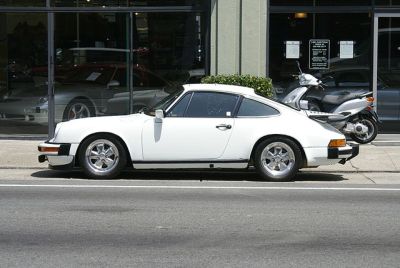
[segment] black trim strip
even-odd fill
[[[337,159],[338,157],[338,149],[336,148],[328,148],[328,159]]]
[[[316,6],[318,7],[310,6],[270,6],[270,13],[292,13],[302,11],[300,12],[315,13],[365,13],[372,12],[373,8],[370,6]]]
[[[200,164],[203,163],[207,164],[232,163],[247,163],[250,161],[248,160],[227,160],[221,161],[223,160],[219,160],[215,161],[134,161],[131,163],[136,164],[189,164],[196,163]]]
[[[67,143],[54,143],[47,141],[43,143],[47,144],[60,145],[60,146],[59,150],[58,155],[69,155],[69,151],[70,151],[71,144]]]
[[[69,151],[70,151],[71,144],[60,144],[60,148],[58,154],[59,155],[69,155]]]
[[[161,6],[131,7],[105,7],[107,8],[99,7],[49,7],[14,7],[10,6],[8,7],[0,6],[0,12],[8,12],[12,13],[25,12],[30,12],[32,13],[39,12],[43,13],[48,12],[76,12],[80,13],[97,12],[103,13],[114,12],[139,12],[143,13],[148,12],[204,12],[206,11],[204,7],[190,6]]]
[[[328,148],[328,159],[336,159],[345,158],[348,160],[353,158],[358,155],[359,151],[359,146],[355,145],[351,145],[352,148],[350,149],[340,151],[338,148]],[[346,158],[345,155],[351,155],[350,157]]]

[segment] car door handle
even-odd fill
[[[219,124],[221,125],[218,125],[215,127],[221,130],[222,129],[231,129],[232,127],[232,126],[228,124],[229,125],[223,124]]]

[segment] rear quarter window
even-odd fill
[[[260,102],[246,98],[244,98],[239,108],[237,116],[240,117],[264,117],[268,116],[279,115],[280,114],[278,110]]]

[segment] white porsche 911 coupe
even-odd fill
[[[344,135],[329,125],[309,118],[306,112],[289,107],[258,95],[250,88],[226,85],[198,84],[190,84],[166,98],[154,107],[140,113],[128,115],[78,119],[57,124],[54,138],[39,145],[39,162],[49,161],[50,169],[80,167],[90,177],[97,179],[115,179],[123,169],[130,166],[136,169],[223,169],[244,169],[253,165],[264,179],[274,181],[290,181],[300,168],[339,163],[344,163],[358,154],[359,148],[357,144],[347,144]]]

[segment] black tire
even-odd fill
[[[115,179],[126,166],[127,162],[127,152],[124,147],[118,139],[111,135],[103,134],[105,135],[96,135],[84,140],[79,149],[78,155],[80,167],[82,167],[86,175],[94,179]]]
[[[85,99],[73,99],[67,106],[64,111],[63,114],[63,121],[68,121],[74,119],[91,117],[95,116],[95,110],[93,105],[89,100]]]
[[[368,117],[362,117],[361,119],[352,123],[358,123],[356,122],[362,123],[366,126],[368,127],[368,133],[365,135],[357,135],[356,133],[352,133],[350,136],[354,141],[361,144],[365,144],[369,143],[375,139],[378,133],[378,126],[376,122],[372,118]]]
[[[263,179],[270,181],[281,182],[292,180],[300,167],[302,160],[302,155],[299,146],[293,141],[285,137],[272,137],[261,142],[256,148],[254,156],[254,163],[257,170]]]

